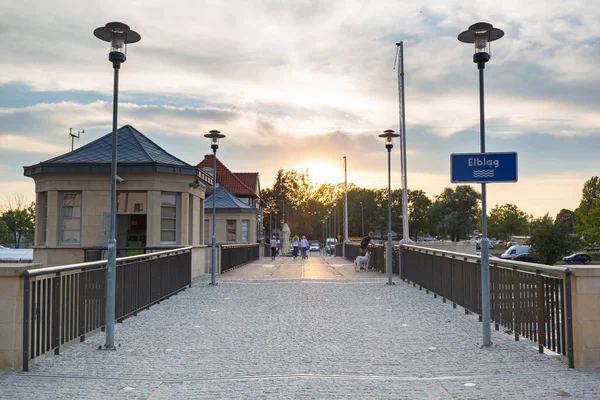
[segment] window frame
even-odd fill
[[[229,244],[233,244],[237,243],[237,220],[226,220],[226,243]],[[233,232],[230,232],[230,223],[233,223]],[[233,233],[234,240],[230,240],[230,234]]]
[[[250,220],[242,220],[241,223],[241,243],[244,244],[248,244],[249,242],[250,222]]]
[[[180,223],[180,198],[179,193],[173,192],[161,192],[161,197],[160,201],[161,211],[160,218],[161,222],[160,227],[160,245],[174,245],[178,244],[179,233]],[[175,218],[167,217],[163,217],[163,207],[172,207],[163,205],[163,195],[171,195],[175,196]],[[167,232],[175,232],[175,241],[162,241],[162,235],[163,231]],[[172,220],[175,219],[175,229],[170,229],[163,228],[163,220]]]
[[[64,246],[81,246],[82,242],[82,216],[83,212],[82,205],[82,191],[60,191],[59,194],[59,200],[58,204],[59,210],[59,218],[58,231],[59,229],[58,241],[59,245]],[[76,207],[78,206],[80,210],[79,217],[67,216],[65,215],[64,204],[64,200],[66,195],[72,195],[79,196],[79,204],[71,207]],[[74,219],[79,219],[79,229],[64,229],[64,222],[65,218]],[[79,232],[79,242],[64,242],[64,233],[67,232]]]

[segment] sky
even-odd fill
[[[446,187],[455,187],[450,181],[450,154],[480,152],[478,70],[472,60],[473,46],[458,42],[457,35],[475,22],[486,21],[505,31],[505,37],[491,44],[491,59],[485,70],[486,152],[518,152],[518,182],[487,185],[487,208],[510,203],[535,216],[555,215],[563,208],[577,208],[584,182],[600,172],[600,85],[600,1],[537,1],[380,0],[373,2],[345,0],[159,1],[48,1],[6,0],[0,18],[0,193],[9,196],[18,193],[33,201],[35,190],[34,180],[23,176],[23,168],[71,151],[69,129],[86,131],[74,145],[80,147],[112,131],[113,68],[108,59],[109,45],[95,38],[92,30],[111,21],[124,22],[141,35],[141,41],[128,47],[127,60],[120,69],[118,126],[130,124],[173,155],[193,165],[211,152],[209,141],[203,135],[216,128],[227,136],[221,142],[217,157],[234,172],[259,172],[262,188],[271,186],[277,170],[308,170],[315,182],[339,183],[344,180],[343,157],[347,156],[347,180],[361,187],[378,188],[387,187],[387,153],[379,134],[388,129],[399,131],[398,75],[394,67],[397,42],[404,42],[405,108],[408,189],[422,189],[432,199]],[[391,166],[392,188],[401,188],[400,141],[396,139]]]

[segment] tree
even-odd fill
[[[430,232],[431,228],[431,224],[428,215],[428,211],[432,204],[432,202],[422,190],[413,190],[415,191],[408,190],[409,225],[410,231],[415,236],[421,236]]]
[[[450,188],[445,188],[440,195],[436,196],[433,204],[429,210],[429,218],[431,222],[434,233],[438,235],[449,236],[452,241],[457,241],[463,238],[467,238],[477,225],[478,214],[480,213],[479,202],[481,195],[468,185],[459,185],[454,190]]]
[[[561,209],[557,215],[555,221],[557,223],[563,224],[570,234],[574,234],[574,229],[576,218],[575,212],[567,209]]]
[[[507,240],[513,235],[522,235],[527,233],[528,229],[528,219],[526,213],[520,210],[517,206],[510,204],[506,204],[501,206],[497,206],[492,209],[488,218],[488,236],[490,237]]]
[[[580,245],[578,240],[569,234],[567,227],[561,223],[555,223],[548,214],[532,221],[529,243],[531,246],[531,251],[535,259],[542,264],[553,265],[565,255],[578,249]]]
[[[595,243],[597,244],[600,243],[600,197],[596,198],[587,214],[581,216],[581,223],[574,228],[576,232],[585,242],[590,244]]]
[[[6,228],[11,238],[11,241],[14,241],[16,249],[18,248],[22,239],[25,238],[32,238],[35,230],[35,205],[33,202],[29,207],[20,209],[9,209],[4,212],[1,217]]]

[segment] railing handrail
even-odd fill
[[[496,258],[490,259],[490,263],[502,267],[507,267],[512,269],[516,268],[520,270],[533,273],[537,273],[539,271],[562,276],[565,276],[569,274],[575,275],[571,269],[567,267],[560,267],[534,263]],[[423,247],[407,244],[402,244],[403,248],[426,253],[432,253],[447,258],[461,258],[466,261],[477,263],[481,261],[481,256],[456,252],[440,249]]]
[[[107,260],[79,263],[60,266],[48,267],[37,269],[24,271],[22,276],[29,277],[38,276],[53,273],[60,273],[75,270],[92,269],[90,268],[100,267],[106,264]],[[148,259],[167,254],[189,251],[193,248],[191,246],[184,247],[139,255],[130,256],[118,258],[117,261],[122,262],[128,262],[137,261],[143,259]]]
[[[259,246],[262,244],[260,243],[245,243],[243,244],[222,244],[216,245],[224,248],[237,248],[246,247]]]

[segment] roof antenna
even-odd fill
[[[80,131],[78,131],[76,135],[72,133],[72,128],[68,128],[70,129],[70,133],[69,134],[71,137],[72,143],[71,152],[73,152],[74,148],[74,140],[75,138],[79,139],[81,134],[84,134],[84,130]]]

